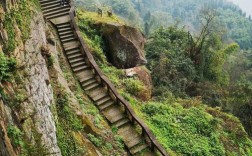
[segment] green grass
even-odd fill
[[[125,23],[125,22],[121,20],[116,16],[114,15],[110,17],[106,14],[102,14],[104,15],[102,17],[97,14],[98,13],[85,11],[78,10],[78,18],[81,19],[86,19],[95,23],[114,23],[122,25],[126,24]]]
[[[12,146],[13,144],[15,148],[19,147],[24,145],[24,141],[23,143],[22,138],[23,133],[22,132],[17,126],[13,125],[9,125],[7,128],[7,133],[11,140]]]

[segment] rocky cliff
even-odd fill
[[[98,111],[80,88],[65,60],[60,43],[52,25],[44,20],[37,1],[12,1],[6,0],[1,2],[0,13],[0,51],[1,55],[0,60],[1,73],[0,80],[0,91],[1,95],[0,106],[0,155],[4,156],[27,155],[108,155],[110,153],[117,155],[126,155],[122,144],[113,133],[105,120],[97,113]],[[14,61],[15,67],[10,69],[8,61]],[[102,148],[101,144],[105,145]]]

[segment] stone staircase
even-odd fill
[[[138,155],[151,156],[156,155],[149,145],[149,144],[144,137],[144,135],[137,132],[136,127],[123,108],[117,101],[110,93],[108,89],[103,85],[99,79],[88,61],[88,57],[83,54],[82,49],[82,45],[80,41],[76,36],[73,27],[69,13],[70,9],[70,5],[62,6],[60,5],[60,1],[56,0],[39,0],[41,5],[42,11],[46,20],[48,20],[56,26],[61,43],[64,49],[65,55],[71,67],[74,74],[75,74],[84,90],[94,102],[99,109],[102,114],[112,125],[118,128],[118,134],[122,137],[125,144],[128,150],[130,155]]]

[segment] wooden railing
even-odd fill
[[[118,92],[115,88],[114,86],[102,72],[96,63],[92,55],[89,51],[86,44],[84,42],[75,19],[76,14],[75,13],[75,8],[73,2],[73,0],[70,0],[71,9],[70,10],[70,22],[73,29],[76,37],[79,41],[81,45],[81,49],[82,53],[86,56],[88,62],[87,63],[93,70],[100,80],[102,84],[106,87],[109,93],[113,95],[117,103],[124,107],[125,112],[128,116],[132,123],[136,123],[137,125],[141,127],[142,133],[143,138],[145,139],[146,143],[148,143],[151,149],[151,150],[156,151],[162,155],[164,156],[168,156],[168,154],[161,144],[157,141],[155,137],[150,130],[144,123],[143,121],[139,119],[133,110],[130,105]]]

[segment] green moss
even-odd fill
[[[8,125],[7,130],[8,137],[10,137],[12,145],[14,145],[15,148],[20,147],[24,145],[24,141],[23,143],[22,138],[23,133],[21,131],[17,126],[13,125]]]
[[[4,47],[4,51],[5,53],[9,53],[15,50],[15,49],[17,45],[16,41],[15,40],[16,33],[13,26],[14,25],[13,12],[11,11],[10,13],[6,13],[5,16],[3,23],[4,26],[8,35],[8,41],[5,41]]]
[[[15,71],[16,67],[16,60],[14,58],[10,58],[6,57],[3,53],[0,52],[0,82],[2,81],[6,81],[10,82],[13,78],[13,71]]]
[[[73,135],[72,132],[75,132],[82,131],[84,127],[81,121],[72,111],[69,106],[70,105],[69,103],[68,96],[59,86],[57,94],[58,93],[56,100],[56,105],[58,116],[57,131],[57,135],[58,145],[60,148],[63,156],[70,155],[70,156],[77,155],[82,155],[85,150],[84,151],[82,146],[78,144]]]
[[[23,42],[29,38],[30,34],[30,28],[31,18],[33,14],[34,10],[33,11],[34,8],[38,9],[38,1],[36,0],[30,1],[24,0],[20,0],[18,3],[18,7],[11,9],[9,13],[6,13],[4,19],[3,24],[5,29],[6,29],[8,37],[8,39],[9,40],[5,41],[4,48],[4,52],[8,54],[14,51],[17,46],[19,41],[16,40],[17,32],[15,29],[14,25],[17,25],[20,30]]]

